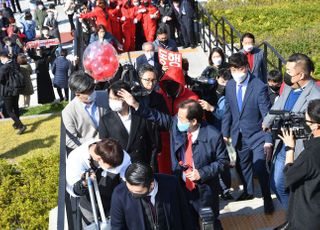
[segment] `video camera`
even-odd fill
[[[202,99],[208,100],[208,95],[212,95],[213,89],[217,83],[215,78],[210,78],[203,76],[196,78],[191,78],[191,79],[193,83],[191,89],[194,93],[195,93]]]
[[[279,139],[278,135],[282,133],[281,128],[290,129],[292,129],[294,135],[296,139],[307,139],[310,135],[310,133],[306,130],[304,113],[297,113],[281,110],[270,110],[269,114],[272,115],[276,115],[276,116],[272,125],[271,130],[272,135],[274,139]]]

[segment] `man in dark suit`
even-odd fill
[[[249,33],[245,33],[241,38],[241,43],[243,48],[239,51],[246,55],[248,59],[248,68],[251,73],[256,77],[265,83],[267,83],[267,64],[265,59],[264,58],[264,54],[263,50],[259,49],[260,48],[255,47],[255,38],[253,34]]]
[[[137,102],[129,93],[122,90],[118,93],[126,102],[136,109],[138,114],[157,123],[162,127],[170,131],[170,148],[171,154],[172,170],[179,180],[181,186],[189,202],[189,208],[192,214],[192,220],[195,225],[198,221],[199,216],[198,214],[201,209],[205,207],[209,207],[213,210],[214,220],[214,226],[216,230],[222,228],[219,218],[219,183],[218,174],[223,171],[229,161],[225,144],[221,135],[217,129],[203,121],[203,110],[200,104],[192,99],[183,101],[179,106],[178,115],[173,117],[155,110],[147,108]]]
[[[196,41],[194,29],[194,24],[193,19],[194,21],[195,12],[191,4],[190,0],[173,0],[173,9],[180,26],[183,40],[183,48],[186,48],[190,46],[191,48],[195,48],[197,46]]]
[[[231,73],[234,78],[227,83],[225,94],[225,112],[222,124],[222,131],[225,141],[232,139],[232,143],[237,151],[237,167],[244,186],[244,190],[238,200],[246,200],[253,199],[253,171],[257,174],[264,199],[264,207],[265,213],[272,213],[274,210],[270,193],[269,182],[269,176],[266,167],[266,156],[270,155],[272,151],[272,140],[271,136],[262,130],[262,122],[271,107],[267,86],[262,82],[250,73],[247,58],[243,53],[236,53],[229,58],[229,62]]]
[[[127,169],[125,175],[126,182],[116,187],[112,196],[111,207],[111,225],[113,230],[142,230],[157,229],[162,230],[166,229],[183,230],[188,229],[193,230],[195,228],[190,221],[190,215],[185,197],[180,188],[178,182],[175,177],[162,174],[153,174],[151,167],[140,163],[132,163]]]
[[[123,149],[129,153],[132,162],[136,162],[138,161],[150,164],[151,159],[154,159],[156,153],[160,152],[158,139],[157,138],[158,132],[152,129],[152,123],[135,114],[135,111],[129,107],[127,103],[118,96],[118,92],[123,89],[130,91],[130,87],[125,83],[121,81],[117,81],[110,86],[108,90],[109,96],[109,106],[111,110],[104,115],[100,120],[99,133],[100,138],[112,138],[118,140]]]
[[[162,73],[162,67],[159,63],[158,56],[158,52],[155,52],[154,50],[154,46],[152,42],[146,42],[142,45],[142,49],[144,52],[145,53],[137,57],[136,62],[136,71],[137,69],[138,73],[142,66],[148,64],[154,67],[157,71],[157,76],[160,77],[161,77]]]

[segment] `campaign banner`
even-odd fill
[[[28,49],[33,48],[44,47],[48,47],[53,46],[61,44],[60,43],[58,38],[54,38],[52,39],[39,40],[31,41],[26,43],[26,48]]]
[[[175,52],[161,48],[159,46],[158,51],[158,55],[159,63],[163,66],[168,68],[173,67],[177,67],[182,68],[182,54],[178,52]]]

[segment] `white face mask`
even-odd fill
[[[215,58],[213,59],[212,60],[213,64],[216,66],[217,66],[221,65],[222,61],[222,59],[220,58]]]
[[[147,59],[147,60],[153,58],[154,56],[154,52],[153,51],[151,52],[146,52],[145,55]]]
[[[43,10],[44,6],[43,5],[39,5],[38,8],[41,10]]]
[[[240,84],[241,83],[246,79],[247,73],[237,72],[236,73],[232,73],[232,75],[233,79],[237,82],[236,83]]]
[[[134,7],[135,6],[139,6],[141,4],[138,2],[133,2]]]
[[[96,97],[96,91],[92,91],[94,92],[92,93],[88,96],[87,101],[90,103],[94,101],[95,101]]]
[[[244,45],[243,48],[245,52],[251,52],[253,50],[254,46],[252,45]]]
[[[116,112],[120,112],[123,108],[123,101],[121,100],[117,100],[109,99],[109,106],[112,111]]]

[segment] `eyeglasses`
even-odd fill
[[[141,78],[141,80],[143,80],[149,83],[149,82],[154,83],[158,82],[157,81],[156,79],[151,79]]]

